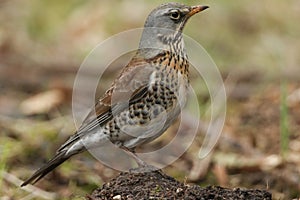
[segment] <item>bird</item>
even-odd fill
[[[149,14],[145,22],[138,49],[131,59],[113,82],[109,88],[95,104],[94,109],[88,114],[79,128],[57,151],[53,158],[51,159],[20,185],[34,184],[72,156],[93,148],[99,147],[105,142],[109,141],[129,154],[136,160],[137,164],[143,166],[148,164],[136,155],[134,151],[136,147],[150,142],[162,135],[171,124],[177,119],[180,114],[181,109],[186,103],[189,84],[189,62],[184,44],[182,32],[188,20],[195,14],[209,8],[202,5],[190,6],[179,3],[166,3],[160,5]]]

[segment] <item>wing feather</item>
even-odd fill
[[[153,71],[153,67],[152,67],[147,63],[139,63],[140,65],[135,68],[130,68],[132,69],[124,68],[126,69],[118,79],[113,83],[111,87],[104,95],[95,105],[95,108],[89,113],[80,127],[75,134],[70,137],[58,150],[57,152],[60,152],[81,138],[98,128],[102,126],[106,123],[113,118],[113,116],[118,114],[128,107],[130,105],[139,100],[145,96],[148,90],[150,77]]]

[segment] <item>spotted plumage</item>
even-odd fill
[[[101,146],[106,142],[110,142],[131,153],[139,164],[144,164],[133,152],[134,148],[142,144],[150,142],[160,136],[174,121],[178,116],[186,101],[189,82],[189,66],[182,36],[182,31],[187,21],[192,15],[208,8],[207,6],[188,6],[177,3],[168,3],[160,6],[152,11],[149,15],[145,23],[145,28],[142,35],[137,53],[125,67],[100,100],[95,104],[95,108],[88,115],[81,126],[74,135],[69,138],[58,150],[55,156],[23,183],[22,186],[36,182],[58,166],[72,156],[88,149],[92,149]]]

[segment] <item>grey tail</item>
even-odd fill
[[[28,184],[33,184],[37,182],[38,181],[65,161],[73,155],[75,154],[70,154],[66,155],[67,151],[68,150],[64,150],[57,153],[57,154],[42,167],[36,171],[33,175],[21,184],[21,187],[25,186]]]

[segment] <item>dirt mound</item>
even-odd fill
[[[237,189],[229,189],[216,186],[210,186],[203,188],[194,184],[193,186],[179,182],[173,178],[165,174],[160,170],[156,171],[137,173],[127,172],[123,172],[118,176],[94,191],[91,196],[88,197],[89,200],[116,199],[116,200],[125,199],[191,199],[212,200],[216,199],[221,200],[231,200],[229,199],[240,200],[244,199],[251,200],[268,200],[273,198],[270,193],[266,191],[256,190],[250,190],[235,188]]]

